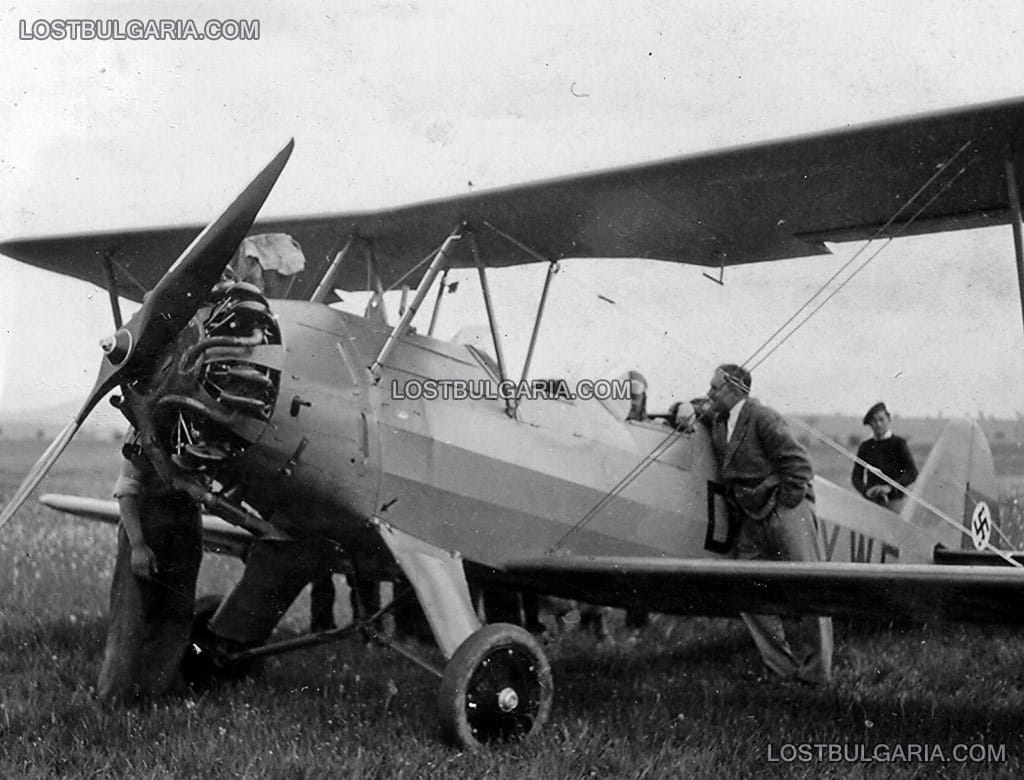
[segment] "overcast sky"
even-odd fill
[[[1024,5],[1008,2],[729,3],[709,2],[552,3],[548,2],[247,4],[7,3],[0,12],[0,239],[208,220],[290,136],[297,148],[263,216],[383,207],[509,184],[1024,94]],[[755,394],[786,411],[860,412],[880,397],[902,415],[1024,412],[1024,343],[1009,227],[897,241],[755,373]],[[743,360],[858,247],[840,246],[835,259],[798,260],[727,270],[724,288],[704,279],[700,269],[674,264],[570,261],[556,281],[537,360],[538,373],[593,376],[637,367],[652,380],[652,407],[702,392],[715,363]],[[85,396],[100,360],[96,342],[112,328],[105,292],[0,258],[0,410],[29,409]],[[126,19],[150,17],[259,19],[259,42],[19,41],[19,21],[62,18]],[[525,340],[545,269],[531,266],[494,275],[502,325]],[[445,312],[439,335],[486,322],[469,276]]]

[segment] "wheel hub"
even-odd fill
[[[505,687],[499,692],[497,697],[499,708],[504,712],[510,712],[518,707],[519,703],[519,697],[516,691],[510,687]]]
[[[485,626],[466,639],[447,665],[439,694],[442,724],[447,735],[460,746],[472,748],[520,739],[538,731],[547,720],[551,708],[552,688],[550,668],[542,649],[533,637],[520,627],[497,623]]]

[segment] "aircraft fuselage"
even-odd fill
[[[506,413],[505,401],[493,396],[427,400],[405,389],[427,383],[457,380],[478,391],[501,380],[485,357],[469,347],[416,334],[405,334],[385,362],[378,381],[369,370],[389,331],[363,318],[307,302],[271,301],[280,328],[281,345],[252,349],[249,359],[281,373],[273,413],[245,452],[223,467],[226,477],[244,484],[243,498],[274,524],[296,537],[326,536],[350,550],[381,551],[373,520],[389,524],[438,548],[458,551],[466,559],[497,568],[505,560],[555,554],[703,557],[728,554],[731,529],[707,435],[702,429],[678,436],[667,448],[659,448],[673,431],[660,423],[625,422],[613,403],[559,397],[522,399],[515,418]],[[823,545],[834,560],[899,560],[914,559],[908,548],[916,546],[894,516],[819,478],[816,483]]]

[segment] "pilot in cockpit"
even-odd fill
[[[627,376],[630,386],[630,408],[626,418],[627,421],[636,421],[645,422],[649,420],[647,412],[647,382],[644,376],[639,372],[635,370],[630,370]]]
[[[627,422],[631,421],[652,423],[659,422],[682,429],[688,428],[692,424],[694,413],[694,402],[675,402],[670,406],[668,411],[663,413],[649,413],[647,406],[647,394],[648,384],[646,379],[639,371],[631,370],[623,377],[629,381],[630,391],[630,405],[625,418]]]

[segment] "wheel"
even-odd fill
[[[527,631],[514,625],[498,623],[486,626],[471,635],[462,643],[445,668],[439,692],[439,714],[444,736],[458,746],[474,749],[487,744],[520,739],[538,732],[549,717],[553,695],[553,685],[550,665],[539,643]]]

